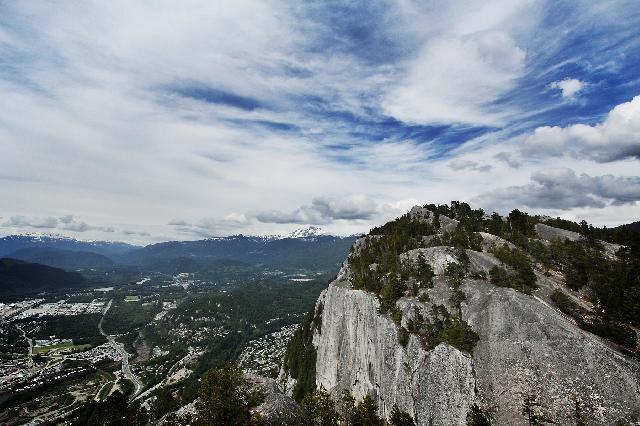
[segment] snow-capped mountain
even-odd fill
[[[108,256],[113,255],[121,254],[137,247],[126,243],[105,241],[84,241],[64,236],[54,234],[32,233],[27,234],[11,235],[0,238],[0,257],[7,255],[22,249],[35,247],[61,250],[82,251],[90,251]]]
[[[314,226],[308,226],[306,227],[297,229],[282,238],[308,238],[315,237],[327,234],[322,228]]]

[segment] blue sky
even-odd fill
[[[319,225],[336,234],[360,232],[400,214],[414,204],[466,200],[489,211],[505,212],[514,208],[611,225],[640,220],[640,42],[640,12],[636,1],[519,1],[503,0],[443,2],[398,0],[374,2],[242,2],[70,2],[40,1],[0,3],[0,197],[0,233],[45,232],[88,238],[143,242],[245,233],[281,233],[305,225]]]

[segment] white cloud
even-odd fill
[[[454,170],[469,170],[481,172],[489,172],[492,168],[492,166],[488,164],[481,164],[477,162],[468,160],[454,160],[448,164],[448,167]]]
[[[435,123],[460,122],[478,124],[495,124],[501,121],[501,115],[488,109],[489,104],[514,86],[515,81],[524,68],[525,53],[508,33],[494,30],[469,34],[462,36],[446,36],[429,41],[409,67],[406,77],[396,86],[389,90],[383,101],[383,107],[388,114],[407,122]]]
[[[484,207],[495,210],[503,210],[523,206],[531,208],[565,210],[580,207],[603,208],[610,205],[636,204],[640,199],[640,176],[615,176],[611,175],[595,176],[584,174],[577,175],[572,169],[563,168],[539,171],[531,175],[531,183],[520,186],[514,186],[497,189],[478,196],[473,201]]]
[[[51,229],[57,227],[59,222],[58,218],[52,217],[29,217],[20,215],[10,217],[8,221],[4,222],[1,226],[5,227],[28,228],[46,228]]]
[[[528,156],[542,157],[563,155],[567,153],[579,158],[588,158],[598,162],[606,162],[620,160],[627,158],[640,158],[640,96],[636,96],[631,101],[620,104],[611,110],[601,124],[593,126],[582,124],[576,124],[564,128],[546,126],[537,128],[533,133],[522,137],[521,147],[524,154]]]
[[[257,220],[264,223],[327,224],[337,220],[369,220],[379,213],[379,205],[374,200],[367,196],[363,195],[357,195],[349,197],[317,197],[312,200],[311,205],[305,205],[289,212],[285,212],[277,210],[273,210],[258,212],[254,214]]]
[[[568,78],[560,81],[552,82],[550,85],[551,88],[561,90],[563,98],[572,98],[580,91],[585,87],[585,83],[581,82],[580,80]]]

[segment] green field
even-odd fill
[[[128,295],[127,297],[126,295],[124,301],[127,302],[135,302],[140,301],[140,297],[135,295]]]
[[[33,354],[41,354],[56,350],[68,349],[77,350],[82,350],[90,348],[92,346],[89,344],[75,345],[71,342],[67,342],[48,346],[33,347]]]

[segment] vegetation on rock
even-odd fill
[[[197,416],[194,425],[247,425],[256,424],[258,418],[250,411],[260,403],[263,397],[263,393],[249,382],[238,367],[233,365],[211,370],[203,377],[198,394],[199,399],[196,405]]]
[[[315,390],[316,386],[315,378],[316,370],[316,350],[312,342],[314,328],[314,320],[316,312],[315,307],[306,314],[303,322],[288,343],[283,364],[285,370],[292,378],[296,379],[296,384],[293,390],[294,399],[300,403],[304,396]]]

